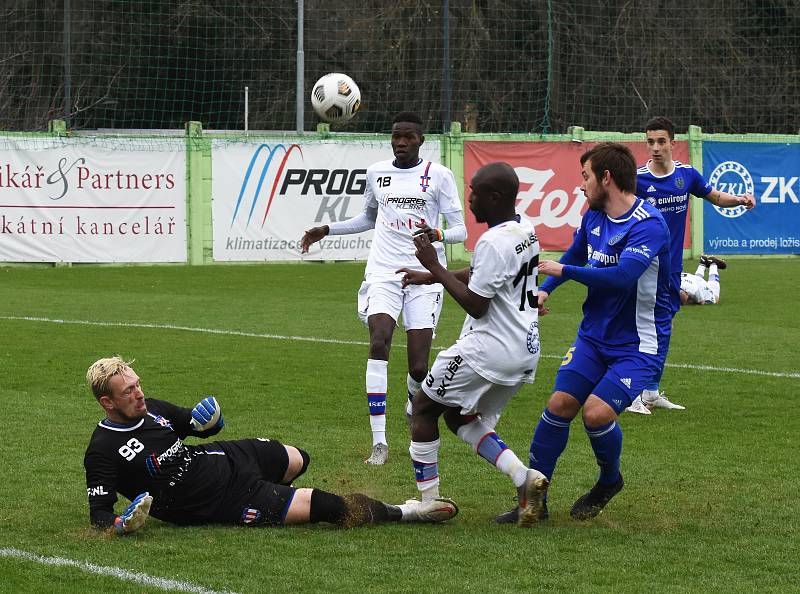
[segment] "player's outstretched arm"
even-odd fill
[[[562,276],[562,271],[564,267],[564,264],[551,260],[541,260],[538,265],[538,272],[545,275],[552,277],[559,278]],[[549,293],[545,293],[549,295]]]
[[[310,246],[328,235],[342,235],[358,233],[374,228],[377,218],[377,208],[367,204],[362,212],[358,215],[350,219],[334,222],[329,225],[324,225],[307,230],[301,239],[301,253],[307,253]]]
[[[705,198],[714,204],[722,208],[731,208],[744,205],[747,210],[752,210],[756,205],[755,196],[747,194],[739,196],[726,192],[715,189],[713,189]]]
[[[200,432],[205,432],[213,430],[215,434],[224,427],[224,419],[221,411],[221,407],[213,396],[208,396],[199,402],[191,411],[192,418],[189,423],[193,430]]]
[[[445,268],[440,264],[436,251],[425,234],[414,236],[417,258],[420,262],[431,274],[436,282],[440,283],[469,315],[476,319],[480,318],[485,314],[489,307],[491,299],[478,295],[470,290],[467,283],[462,280],[463,270],[458,276]]]
[[[540,316],[547,315],[550,311],[548,307],[545,306],[545,303],[549,297],[549,293],[540,289],[537,294],[537,298],[538,314]]]
[[[401,283],[403,288],[409,285],[429,285],[437,282],[432,274],[429,272],[413,270],[406,268],[401,268],[395,272],[405,274],[401,279]],[[469,268],[451,271],[454,277],[466,285],[469,283]]]
[[[407,269],[409,268],[402,268],[396,271],[396,273],[401,274],[402,272],[401,285],[404,288],[410,285],[429,285],[435,282],[433,275],[429,272]]]
[[[321,225],[323,226],[314,227],[306,231],[301,239],[301,253],[307,253],[311,245],[319,241],[323,238],[328,235],[330,229],[328,225]]]
[[[123,512],[120,516],[117,516],[114,522],[114,529],[117,534],[128,534],[137,531],[143,527],[149,514],[153,499],[149,492],[144,492],[137,496]]]

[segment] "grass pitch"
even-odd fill
[[[443,494],[457,500],[462,513],[447,525],[390,525],[345,531],[323,526],[253,529],[230,527],[177,528],[151,519],[143,531],[127,538],[109,538],[89,528],[82,460],[90,434],[102,414],[82,380],[86,369],[97,358],[117,353],[134,360],[146,394],[190,407],[208,393],[220,400],[227,423],[219,439],[268,436],[309,450],[312,466],[298,483],[341,493],[359,491],[395,503],[416,495],[403,410],[406,366],[403,332],[397,332],[389,369],[388,431],[391,461],[384,467],[366,467],[370,438],[363,384],[368,334],[355,317],[355,293],[364,269],[362,264],[171,267],[0,268],[0,443],[4,460],[0,474],[0,592],[160,592],[166,587],[223,592],[721,592],[787,592],[800,590],[797,434],[799,320],[795,310],[800,259],[732,260],[722,276],[721,304],[686,308],[677,317],[663,390],[687,411],[656,411],[650,416],[623,414],[625,488],[598,518],[581,524],[568,518],[571,503],[595,482],[597,468],[580,420],[573,423],[569,445],[558,466],[550,493],[550,521],[529,531],[490,523],[494,515],[514,505],[512,484],[443,428],[440,461]],[[497,427],[500,435],[525,461],[533,428],[550,393],[556,368],[577,330],[584,287],[568,282],[550,298],[552,313],[541,320],[543,354],[534,385],[523,388]],[[433,347],[444,348],[456,339],[464,313],[448,298]],[[136,583],[86,571],[87,563],[150,577]],[[43,564],[22,553],[81,563],[81,567]]]

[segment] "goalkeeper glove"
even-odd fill
[[[206,431],[215,428],[222,428],[224,425],[224,421],[219,404],[213,396],[208,396],[198,403],[191,412],[192,418],[190,422],[191,427],[197,431]]]
[[[130,504],[121,515],[116,517],[114,524],[115,531],[119,534],[124,534],[131,533],[138,530],[143,527],[149,514],[150,509],[153,499],[147,491],[137,496]]]

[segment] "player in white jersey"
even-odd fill
[[[443,290],[441,284],[403,287],[398,269],[424,270],[414,255],[413,235],[422,234],[435,244],[437,262],[446,267],[444,243],[462,243],[467,235],[454,175],[447,167],[419,158],[419,150],[424,141],[422,121],[415,113],[402,112],[393,119],[391,143],[395,159],[375,163],[367,169],[364,212],[352,219],[308,229],[301,240],[301,250],[306,253],[310,245],[328,235],[356,233],[374,228],[375,232],[365,271],[365,277],[358,294],[358,315],[369,328],[370,344],[366,372],[366,389],[372,433],[372,454],[364,461],[369,464],[384,464],[388,458],[388,441],[386,437],[386,416],[388,361],[393,333],[401,314],[407,334],[407,352],[408,364],[407,387],[409,398],[406,412],[410,414],[410,399],[417,391],[427,372],[432,339],[442,306]],[[439,227],[442,215],[447,223],[446,230]]]
[[[548,481],[540,471],[527,468],[493,430],[493,425],[508,402],[524,384],[533,382],[540,352],[536,284],[539,244],[533,225],[514,214],[519,182],[513,168],[505,163],[492,163],[478,170],[472,180],[469,203],[477,221],[490,225],[477,243],[470,268],[452,272],[443,267],[428,237],[423,234],[415,237],[416,256],[429,273],[405,267],[403,284],[441,283],[468,314],[457,342],[438,355],[421,389],[413,398],[410,453],[418,487],[423,503],[439,498],[438,452],[440,446],[438,420],[442,415],[448,427],[485,459],[510,477],[517,488],[519,499],[518,522],[519,526],[531,526],[541,518]]]
[[[718,303],[720,298],[720,286],[719,271],[727,267],[725,260],[712,256],[702,255],[695,274],[681,273],[680,298],[682,305],[705,305]],[[704,277],[708,269],[708,280]]]

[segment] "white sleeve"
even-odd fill
[[[467,230],[464,221],[463,214],[460,210],[458,211],[442,213],[447,224],[447,228],[444,232],[444,243],[450,244],[453,243],[462,243],[467,237]]]
[[[506,270],[507,266],[493,244],[487,241],[478,241],[471,263],[471,270],[468,288],[473,292],[483,297],[492,299],[500,288],[506,281],[508,277]]]
[[[454,175],[450,169],[442,166],[441,168],[442,178],[440,184],[438,200],[440,213],[445,214],[455,212],[462,212],[462,208]]]
[[[328,225],[329,229],[329,235],[341,235],[357,233],[369,230],[374,228],[377,217],[377,207],[372,207],[367,203],[363,211],[354,217],[343,221],[334,222]]]

